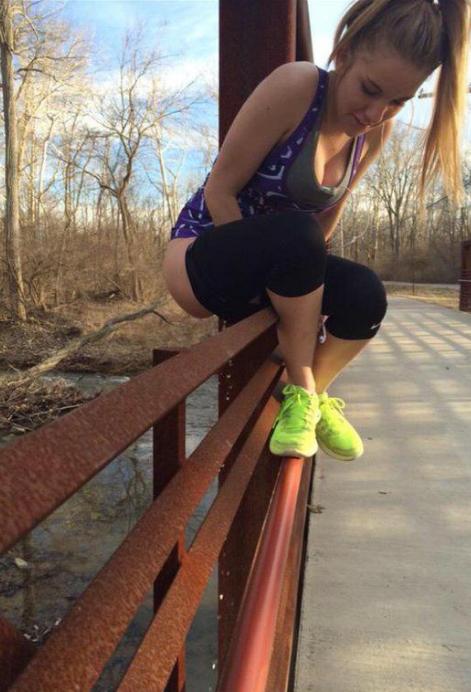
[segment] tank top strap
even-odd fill
[[[303,118],[296,129],[292,134],[290,141],[294,140],[299,146],[310,131],[311,131],[319,117],[327,90],[329,76],[327,71],[319,67],[318,66],[319,76],[319,81],[314,95],[310,105]],[[299,138],[301,134],[302,139]]]
[[[319,67],[319,81],[314,95],[308,109],[294,131],[291,134],[288,139],[280,143],[273,148],[264,161],[262,168],[266,168],[277,162],[292,159],[297,155],[307,137],[314,127],[319,114],[321,110],[328,83],[328,72]]]
[[[351,173],[348,185],[349,185],[355,176],[358,168],[365,138],[365,134],[361,134],[357,139],[356,143],[355,150],[351,172]]]

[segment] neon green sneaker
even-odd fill
[[[328,455],[336,459],[346,461],[354,460],[362,455],[364,451],[362,440],[356,431],[344,416],[343,411],[346,403],[341,399],[328,396],[327,391],[318,395],[321,417],[316,429],[316,436],[319,447]]]
[[[284,398],[277,416],[274,422],[269,447],[272,454],[279,456],[289,456],[305,458],[310,458],[315,454],[318,448],[315,431],[317,423],[320,417],[317,394],[310,395],[304,388],[293,384],[288,384],[283,389]]]

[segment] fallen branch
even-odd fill
[[[163,320],[168,324],[173,324],[156,309],[165,301],[159,300],[138,311],[115,317],[107,321],[102,327],[95,331],[71,340],[67,345],[60,349],[40,363],[24,371],[18,372],[13,375],[5,375],[0,382],[0,384],[19,384],[23,385],[33,380],[39,376],[53,369],[64,359],[77,351],[85,345],[99,340],[116,330],[122,323],[132,321],[140,318],[151,313],[153,313]]]

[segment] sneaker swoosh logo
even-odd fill
[[[370,329],[373,329],[380,326],[382,324],[380,323],[376,324],[375,324],[370,327]]]

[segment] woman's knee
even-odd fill
[[[369,312],[376,321],[382,321],[386,315],[387,309],[387,300],[386,291],[384,285],[375,272],[368,268],[366,268],[365,279],[367,285],[368,303]]]
[[[362,324],[365,331],[365,335],[375,335],[387,312],[387,300],[385,288],[382,282],[374,271],[367,267],[361,265],[361,271],[359,271],[355,281],[349,286],[350,298],[350,308],[356,316],[357,323]]]
[[[362,265],[349,263],[348,279],[337,296],[335,304],[326,324],[328,331],[339,338],[352,340],[371,339],[376,335],[386,314],[387,306],[386,292],[384,286],[374,271]]]

